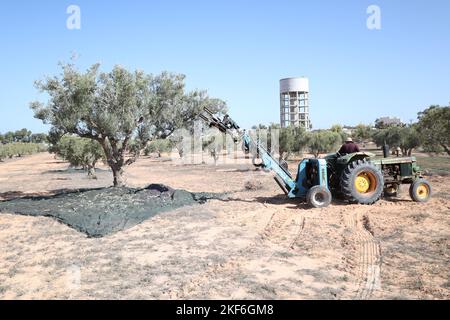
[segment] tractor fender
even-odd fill
[[[353,162],[358,160],[362,160],[375,157],[375,154],[368,152],[355,152],[357,153],[353,153],[342,156],[338,156],[337,163],[341,165],[345,165]]]

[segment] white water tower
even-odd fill
[[[284,128],[290,126],[304,127],[307,131],[311,129],[311,124],[309,112],[309,82],[308,78],[302,77],[297,78],[288,78],[280,80],[280,119],[281,127]]]

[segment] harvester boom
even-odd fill
[[[259,157],[262,161],[261,165],[266,171],[271,170],[276,174],[275,179],[277,183],[284,192],[291,195],[296,186],[296,184],[288,170],[280,165],[280,164],[264,146],[259,141],[254,139],[244,130],[241,131],[238,125],[227,115],[225,115],[224,120],[220,120],[212,111],[205,107],[204,110],[206,114],[201,114],[200,118],[209,124],[210,127],[214,127],[224,133],[231,135],[236,143],[240,140],[242,140],[245,146],[252,154],[254,158]]]

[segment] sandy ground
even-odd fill
[[[398,200],[382,200],[372,206],[347,205],[337,202],[325,209],[308,209],[304,204],[286,199],[270,175],[257,171],[242,159],[234,163],[215,165],[184,165],[144,157],[126,170],[126,181],[129,186],[142,187],[152,183],[160,183],[194,192],[232,192],[229,200],[213,200],[204,205],[195,205],[160,214],[132,228],[101,238],[90,238],[51,218],[0,214],[0,299],[219,299],[450,299],[450,191],[447,178],[436,176],[430,178],[435,192],[434,198],[426,205],[411,202],[406,188]],[[83,172],[66,171],[68,165],[48,154],[41,154],[0,164],[0,199],[10,199],[29,194],[47,194],[59,190],[110,186],[112,176],[106,169],[98,171],[98,180],[89,180]],[[248,191],[243,187],[247,181],[262,181],[263,189]]]

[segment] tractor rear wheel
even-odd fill
[[[332,196],[330,191],[325,187],[318,185],[313,187],[308,191],[306,198],[308,205],[309,205],[315,208],[321,208],[326,207],[330,204],[332,200]]]
[[[416,202],[427,202],[430,198],[432,193],[432,189],[431,186],[427,180],[423,179],[418,179],[413,182],[410,187],[409,194],[410,192],[410,197]]]
[[[341,176],[341,189],[346,199],[353,203],[364,204],[372,204],[379,200],[383,192],[384,184],[384,179],[380,169],[370,162],[366,160],[358,160],[349,164]]]

